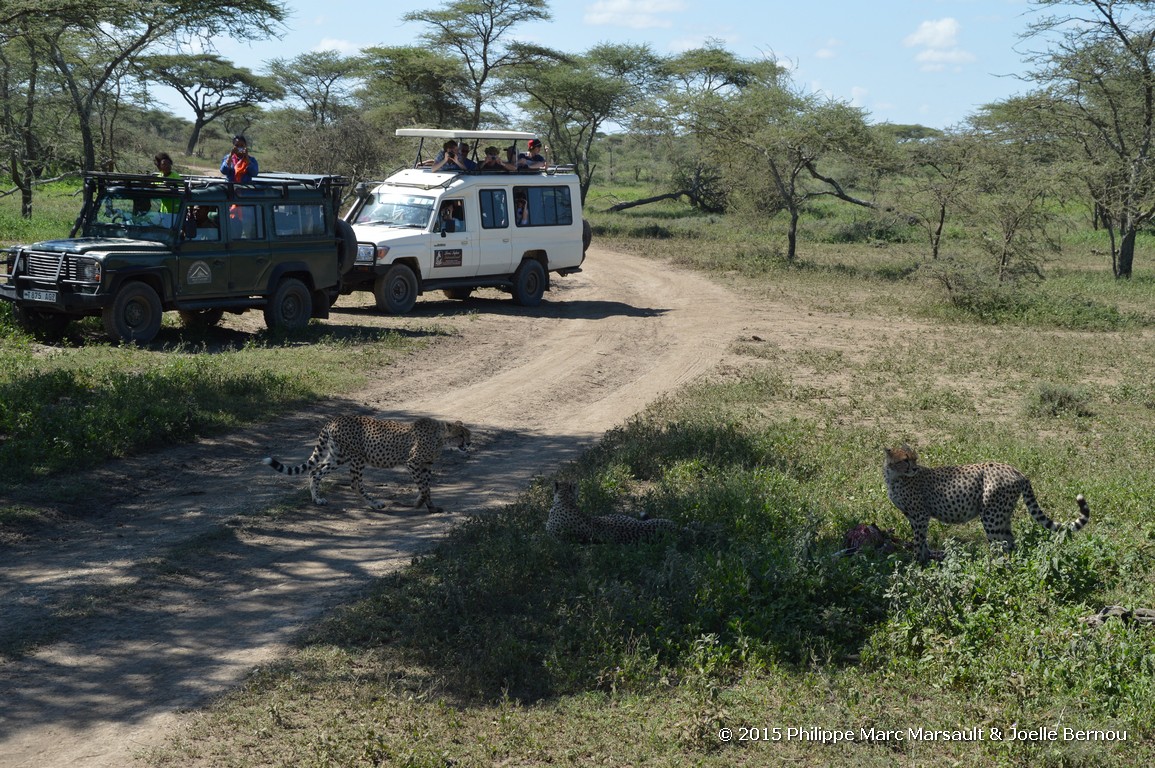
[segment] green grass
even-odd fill
[[[613,431],[565,474],[578,480],[583,504],[591,513],[626,510],[673,518],[692,529],[685,538],[633,548],[568,546],[545,536],[548,477],[503,511],[464,523],[440,546],[314,627],[288,658],[257,670],[240,690],[197,715],[191,729],[148,757],[153,766],[762,765],[766,764],[1108,766],[1150,764],[1155,756],[1155,629],[1113,621],[1095,630],[1081,620],[1104,605],[1154,606],[1155,390],[1150,340],[1155,270],[1140,258],[1132,281],[1112,279],[1097,236],[1073,237],[1038,286],[975,292],[953,302],[928,272],[924,245],[910,232],[831,209],[805,224],[797,262],[785,264],[784,222],[737,223],[671,203],[605,215],[611,196],[596,190],[587,209],[598,243],[709,272],[754,300],[787,305],[801,318],[814,318],[813,343],[786,349],[751,338],[734,343],[744,362],[738,374],[695,384]],[[241,344],[212,348],[181,336],[148,350],[107,345],[82,326],[67,343],[44,347],[0,321],[0,466],[9,484],[16,471],[50,474],[165,441],[219,431],[349,387],[407,341],[310,329],[303,344],[260,334]],[[932,527],[932,546],[947,550],[943,562],[919,568],[903,553],[835,557],[850,526],[869,521],[907,537],[910,527],[887,500],[881,477],[882,446],[909,441],[930,465],[998,459],[1022,468],[1056,521],[1075,519],[1075,493],[1087,495],[1091,524],[1077,535],[1052,537],[1023,514],[1015,522],[1019,547],[1009,557],[988,551],[979,523]],[[59,205],[53,223],[14,224],[0,205],[4,236],[27,240],[59,235],[75,212]],[[155,574],[176,573],[221,543],[211,536],[145,565]],[[1063,729],[1127,731],[1123,742],[1064,738]],[[980,731],[976,742],[916,739],[917,731]],[[1012,728],[1057,730],[1056,739],[995,740]],[[33,511],[15,506],[0,510],[0,525],[26,525]],[[969,234],[960,227],[949,236],[952,250],[966,252]],[[855,738],[831,744],[816,738],[823,731],[850,731]],[[719,728],[760,739],[722,742]]]
[[[18,329],[7,303],[0,304],[0,490],[176,441],[187,441],[271,418],[333,394],[356,389],[366,376],[420,343],[421,331],[406,336],[393,332],[315,324],[290,338],[263,331],[252,335],[220,330],[194,331],[181,329],[171,312],[155,343],[146,348],[108,344],[96,318],[73,322],[66,337],[46,345]],[[25,242],[65,236],[76,213],[75,185],[60,183],[37,191],[33,220],[19,218],[14,197],[0,200],[0,227],[6,242]],[[441,332],[431,327],[426,334],[434,336]]]
[[[0,319],[0,328],[7,328],[7,339],[0,342],[0,488],[71,469],[80,468],[173,441],[186,441],[246,424],[269,419],[335,392],[354,390],[369,372],[419,342],[394,332],[345,334],[316,325],[290,341],[261,332],[234,346],[215,347],[178,341],[143,349],[97,342],[40,347]]]
[[[632,548],[566,545],[544,535],[549,481],[531,487],[515,505],[459,526],[443,544],[315,627],[291,656],[255,674],[241,690],[198,715],[190,731],[149,757],[152,765],[628,765],[685,766],[785,765],[1130,766],[1155,759],[1155,629],[1113,621],[1094,629],[1082,621],[1104,605],[1155,606],[1155,526],[1149,520],[1155,482],[1155,390],[1150,383],[1150,264],[1122,284],[1067,253],[1053,267],[1057,275],[997,314],[958,308],[921,276],[916,246],[807,244],[794,266],[775,257],[776,243],[670,207],[664,214],[611,221],[593,214],[602,245],[650,254],[713,273],[753,299],[786,303],[817,322],[816,343],[787,350],[751,337],[732,347],[745,361],[740,374],[695,384],[614,430],[564,474],[578,480],[583,506],[593,514],[627,510],[675,519],[692,530],[680,539]],[[944,561],[920,568],[904,553],[836,557],[851,526],[869,521],[907,537],[910,527],[885,497],[881,447],[910,441],[930,465],[999,459],[1027,472],[1045,509],[1058,521],[1075,520],[1077,492],[1091,502],[1091,524],[1078,534],[1053,536],[1020,512],[1013,554],[988,550],[980,524],[932,525],[932,546],[946,550]],[[978,741],[930,740],[930,731],[969,731]],[[822,742],[822,731],[852,733],[850,741]],[[720,728],[759,739],[722,742]],[[1036,737],[1000,741],[1014,728]]]

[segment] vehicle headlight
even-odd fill
[[[89,259],[79,259],[77,262],[77,279],[81,281],[99,283],[102,276],[102,267],[101,262]]]
[[[374,260],[376,248],[373,244],[365,243],[358,243],[356,263],[366,263],[371,264]]]

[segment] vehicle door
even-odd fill
[[[269,207],[272,217],[272,230],[271,247],[278,263],[294,262],[306,265],[319,285],[326,285],[337,278],[337,252],[335,246],[335,237],[332,233],[335,225],[328,220],[324,204],[319,201],[302,200],[270,203]],[[258,275],[257,284],[262,280]]]
[[[484,188],[479,191],[478,197],[480,212],[479,251],[479,275],[502,275],[511,273],[514,267],[512,235],[510,216],[510,198],[507,190],[503,188]]]
[[[268,207],[262,203],[238,202],[227,204],[225,226],[230,276],[230,293],[249,295],[264,293],[269,287],[271,260],[270,244],[265,212]]]
[[[217,204],[194,204],[186,208],[182,240],[178,260],[177,283],[177,294],[180,299],[221,296],[228,293],[230,282],[229,268],[230,264],[224,233],[225,206]]]
[[[436,279],[474,276],[478,273],[477,234],[479,227],[475,197],[446,197],[439,202],[431,236],[432,262],[429,278]]]

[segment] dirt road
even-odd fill
[[[760,332],[739,298],[702,277],[594,247],[581,274],[559,280],[538,309],[517,309],[500,293],[483,293],[467,303],[423,300],[412,317],[381,317],[370,311],[367,294],[342,299],[328,322],[404,328],[428,327],[433,322],[452,333],[385,369],[364,390],[263,427],[108,465],[78,478],[66,478],[90,513],[66,518],[47,534],[0,544],[0,632],[18,632],[51,639],[18,661],[0,662],[0,767],[125,766],[139,749],[160,743],[180,723],[179,712],[226,690],[254,667],[277,657],[298,630],[368,580],[403,565],[457,521],[510,501],[538,475],[548,474],[655,398],[715,368],[734,339]],[[339,473],[329,487],[329,507],[310,506],[303,480],[280,476],[259,463],[268,454],[292,462],[304,460],[325,417],[351,408],[403,419],[420,415],[463,419],[474,431],[474,450],[469,456],[447,451],[434,478],[434,500],[448,511],[436,516],[415,515],[399,506],[414,496],[403,471],[368,471],[368,487],[399,504],[380,513],[366,510]]]

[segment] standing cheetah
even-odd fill
[[[419,492],[414,507],[426,506],[431,513],[444,511],[431,502],[430,485],[433,463],[448,440],[458,441],[460,450],[465,451],[470,447],[470,431],[460,421],[448,422],[425,417],[419,418],[412,423],[378,419],[357,415],[343,415],[330,422],[321,432],[313,452],[306,462],[297,466],[286,466],[273,458],[264,458],[263,463],[284,474],[297,475],[309,471],[311,496],[315,504],[325,505],[328,501],[320,495],[320,480],[335,467],[348,462],[352,479],[352,487],[376,509],[384,508],[384,502],[370,497],[363,488],[363,471],[366,466],[385,468],[405,464]]]
[[[930,555],[927,540],[928,521],[933,517],[944,523],[961,523],[980,517],[989,542],[1002,542],[1008,549],[1013,549],[1012,514],[1021,496],[1034,519],[1049,530],[1079,531],[1089,520],[1090,510],[1081,493],[1075,498],[1082,514],[1078,520],[1065,526],[1054,523],[1039,506],[1028,478],[1012,466],[993,462],[958,466],[928,467],[919,466],[916,452],[905,444],[895,449],[885,448],[884,475],[889,498],[910,521],[919,560],[926,561]]]

